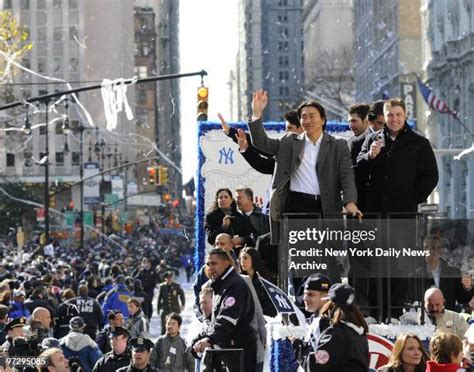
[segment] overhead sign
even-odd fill
[[[98,204],[100,201],[100,177],[92,177],[100,172],[100,167],[98,163],[84,163],[84,178],[88,180],[84,180],[84,204]]]
[[[407,119],[410,120],[416,120],[416,84],[414,83],[401,83],[401,89],[402,97],[400,97],[404,100],[406,108]]]

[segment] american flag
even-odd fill
[[[452,115],[456,119],[458,119],[458,112],[452,111],[442,99],[438,98],[432,90],[417,77],[418,86],[421,94],[428,105],[435,111],[444,114],[448,114]]]

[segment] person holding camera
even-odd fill
[[[236,246],[243,246],[249,238],[251,232],[244,218],[237,210],[237,206],[230,189],[226,188],[221,188],[216,191],[214,204],[206,215],[205,220],[205,228],[207,235],[207,240],[209,244],[214,245],[217,236],[221,233],[226,233],[233,237]]]

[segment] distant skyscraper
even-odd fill
[[[416,122],[418,129],[424,130],[424,117],[422,107],[422,98],[417,92],[416,75],[421,73],[422,64],[420,0],[404,0],[388,1],[366,0],[354,0],[354,39],[355,61],[354,66],[355,88],[355,97],[358,102],[369,102],[387,97],[402,97],[407,104],[407,112],[409,119]]]
[[[265,120],[281,120],[284,113],[300,102],[303,89],[303,67],[302,0],[279,0],[275,1],[261,0],[239,0],[239,7],[239,48],[236,72],[238,88],[232,97],[235,103],[240,100],[236,119],[245,119],[250,112],[250,99],[252,92],[256,89],[262,88],[268,91],[270,99],[268,107],[265,111]]]

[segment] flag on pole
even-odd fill
[[[430,87],[429,87],[421,81],[419,77],[417,77],[418,86],[421,94],[428,105],[435,111],[444,114],[449,114],[453,116],[458,121],[458,112],[451,110],[444,101],[436,96]]]
[[[258,278],[262,284],[270,298],[274,306],[278,313],[283,314],[287,313],[288,314],[295,313],[298,320],[300,326],[305,327],[306,323],[304,314],[302,312],[289,298],[281,289],[269,281],[265,279],[258,275]]]

